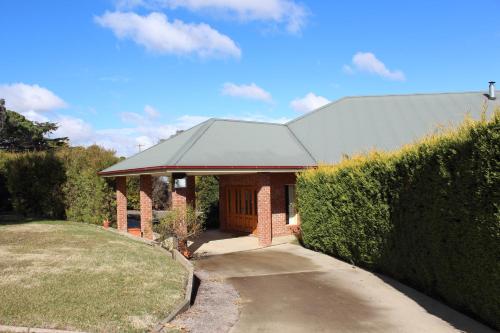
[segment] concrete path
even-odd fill
[[[489,328],[410,288],[383,276],[378,276],[335,259],[292,244],[284,244],[267,248],[206,257],[195,262],[196,267],[232,284],[240,295],[240,317],[230,332],[404,332],[494,332]]]
[[[208,230],[204,232],[192,242],[188,243],[190,251],[194,254],[195,257],[217,255],[243,251],[253,250],[261,248],[258,243],[258,238],[254,236],[246,234],[239,234],[224,232],[217,230]],[[274,237],[272,243],[274,245],[288,243],[296,238],[293,236],[283,236],[281,237]]]

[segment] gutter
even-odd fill
[[[209,172],[218,173],[222,173],[225,171],[232,173],[240,171],[245,172],[267,172],[288,171],[293,172],[315,167],[317,166],[156,166],[154,167],[150,167],[127,169],[112,171],[104,171],[98,172],[98,175],[105,177],[145,174],[160,173],[175,169],[176,172],[186,172],[184,173],[192,172],[205,173]]]

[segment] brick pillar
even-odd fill
[[[195,176],[187,176],[186,184],[186,188],[175,188],[172,180],[172,209],[180,209],[185,210],[187,205],[191,205],[195,209]]]
[[[115,182],[116,180],[116,191],[117,223],[117,227],[119,231],[123,232],[127,232],[127,208],[126,185],[126,177],[116,177]]]
[[[258,189],[257,198],[257,208],[258,222],[257,226],[259,245],[264,246],[270,246],[272,242],[272,221],[271,198],[271,177],[269,173],[259,173],[257,176]]]
[[[141,227],[142,237],[148,239],[153,240],[152,219],[153,215],[152,208],[152,175],[140,175],[140,209]]]
[[[172,179],[171,208],[173,209],[177,209],[181,211],[186,211],[187,204],[195,208],[195,176],[187,176],[185,188],[175,188],[174,182]],[[179,242],[178,246],[180,251],[184,254],[187,250],[187,246],[186,242]],[[182,225],[178,231],[179,235],[183,234],[186,235],[187,233],[187,225]]]

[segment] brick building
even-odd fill
[[[480,117],[483,111],[490,112],[500,104],[494,97],[494,86],[489,93],[478,92],[357,97],[347,97],[331,103],[285,124],[279,124],[219,119],[210,119],[100,172],[103,177],[117,177],[117,209],[118,229],[126,231],[127,226],[125,177],[140,176],[141,229],[143,238],[152,238],[151,176],[169,175],[177,180],[172,195],[172,207],[183,207],[195,201],[194,175],[216,175],[219,179],[220,193],[219,201],[221,230],[240,231],[255,234],[262,246],[270,245],[273,237],[289,234],[293,225],[299,223],[295,202],[295,185],[296,173],[306,168],[316,167],[319,163],[336,163],[346,156],[374,149],[393,150],[431,133],[441,126],[455,125],[463,121],[466,114],[474,118]]]

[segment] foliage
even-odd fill
[[[75,147],[60,149],[57,154],[64,164],[66,176],[66,181],[63,186],[65,209],[67,219],[74,221],[98,224],[102,224],[103,220],[108,219],[114,222],[116,213],[116,209],[115,194],[112,181],[109,179],[100,177],[97,173],[101,170],[112,165],[118,161],[113,151],[107,150],[96,145],[87,148],[81,147]]]
[[[198,210],[203,214],[204,218],[204,224],[206,228],[218,228],[219,224],[219,183],[217,177],[213,176],[197,176],[196,179],[196,206]]]
[[[127,209],[132,210],[140,210],[140,177],[138,176],[135,176],[131,177],[126,177],[127,189]]]
[[[15,154],[0,151],[0,212],[12,211],[11,196],[7,186],[7,172],[6,167],[7,161]]]
[[[490,119],[483,118],[479,121],[468,120],[459,129],[432,136],[394,153],[372,153],[345,160],[335,166],[324,166],[301,173],[298,178],[298,201],[302,224],[303,240],[306,246],[335,256],[358,265],[386,273],[477,317],[500,329],[500,326],[500,233],[500,113],[498,109]]]
[[[64,206],[62,186],[66,178],[62,162],[51,152],[31,152],[29,153],[17,154],[8,159],[6,163],[7,187],[11,196],[12,205],[15,211],[26,216],[35,216],[55,218],[60,218],[64,217]]]
[[[160,223],[156,228],[156,232],[160,233],[160,241],[172,236],[176,237],[179,242],[184,242],[199,235],[203,230],[202,216],[195,211],[192,207],[188,205],[185,211],[180,209],[174,209],[169,211],[160,219]]]
[[[153,177],[152,201],[153,205],[153,209],[158,210],[167,210],[169,206],[169,184],[166,177]]]
[[[56,130],[58,127],[56,123],[46,122],[36,122],[28,120],[22,115],[13,111],[3,109],[1,111],[4,118],[3,126],[0,132],[0,149],[12,152],[37,151],[43,151],[62,146],[67,146],[68,140],[67,138],[48,138],[47,136]]]
[[[99,224],[106,218],[114,221],[115,209],[115,195],[112,181],[98,176],[97,172],[115,163],[117,159],[113,152],[94,145],[87,148],[81,147],[67,147],[61,148],[56,151],[44,152],[0,153],[0,191],[8,190],[5,197],[10,201],[2,199],[2,208],[9,209],[8,204],[12,203],[12,207],[17,213],[32,216],[59,218],[66,218],[75,221]],[[6,180],[6,188],[2,188],[2,179]]]

